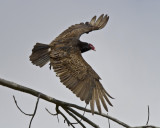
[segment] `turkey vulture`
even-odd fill
[[[35,65],[41,67],[42,67],[48,62],[50,62],[50,66],[53,67],[54,70],[62,83],[74,93],[78,97],[87,104],[91,103],[90,104],[92,114],[94,114],[94,104],[96,103],[99,113],[101,113],[101,107],[100,100],[105,110],[108,111],[107,107],[106,102],[111,106],[112,106],[111,102],[109,101],[108,97],[112,98],[103,87],[99,80],[101,79],[99,76],[92,68],[83,58],[81,54],[87,51],[91,50],[95,50],[95,48],[92,44],[80,41],[79,39],[82,34],[91,32],[91,31],[103,29],[107,23],[109,19],[109,16],[107,15],[102,14],[96,21],[96,16],[93,17],[90,22],[88,22],[77,24],[71,26],[63,32],[50,43],[49,45],[40,43],[36,43],[36,44],[32,50],[32,53],[30,57],[30,61]]]

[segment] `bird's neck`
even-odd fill
[[[80,49],[81,53],[87,52],[88,51],[92,49],[90,48],[88,43],[80,41],[79,41],[78,45]]]

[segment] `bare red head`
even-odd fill
[[[85,42],[79,41],[78,46],[80,49],[81,53],[82,53],[86,52],[90,50],[94,50],[95,52],[95,48],[92,44]]]
[[[95,48],[92,44],[89,44],[89,45],[91,49],[92,50],[96,51]]]

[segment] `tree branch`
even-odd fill
[[[44,94],[40,92],[26,87],[15,83],[10,81],[5,80],[0,78],[0,85],[16,90],[38,97],[46,101],[50,102],[62,107],[63,108],[64,108],[73,113],[78,117],[79,117],[83,120],[87,122],[89,124],[93,126],[94,122],[93,125],[90,120],[85,117],[83,117],[85,116],[78,113],[78,112],[71,108],[72,107],[77,109],[80,110],[91,113],[91,110],[85,108],[77,105],[61,101],[49,96]],[[94,114],[107,118],[120,125],[126,128],[160,128],[160,127],[155,126],[151,125],[140,126],[136,127],[132,127],[125,123],[117,119],[106,114],[101,114],[96,111],[95,110]],[[97,127],[99,126],[95,124],[95,127]],[[40,97],[39,96],[40,94]]]

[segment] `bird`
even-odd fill
[[[109,99],[109,98],[114,99],[109,93],[105,90],[100,81],[101,80],[100,76],[96,73],[90,65],[86,62],[82,56],[82,53],[84,53],[91,50],[95,51],[95,47],[90,43],[80,41],[80,39],[81,35],[86,33],[87,34],[95,30],[99,30],[105,27],[109,19],[109,17],[106,13],[106,15],[103,14],[98,17],[98,19],[95,15],[90,21],[91,22],[83,22],[71,26],[54,39],[50,44],[45,44],[37,42],[33,48],[30,56],[30,60],[33,64],[37,66],[42,67],[49,62],[50,62],[50,68],[53,68],[54,72],[55,72],[57,77],[59,77],[61,83],[66,86],[66,88],[70,89],[76,96],[80,98],[81,101],[85,101],[86,105],[90,104],[91,113],[94,114],[95,110],[95,103],[99,112],[101,115],[102,111],[101,105],[102,106],[103,104],[103,108],[108,112],[108,108],[106,104],[106,103],[110,105],[111,106],[113,106]]]

